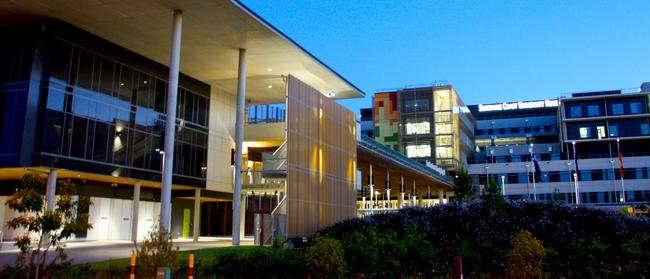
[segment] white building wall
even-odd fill
[[[515,162],[513,163],[474,164],[468,165],[468,172],[473,175],[485,175],[487,166],[487,172],[491,175],[500,175],[506,173],[526,173],[527,169],[525,165],[528,164],[532,166],[530,162]],[[620,179],[616,180],[609,180],[587,181],[579,181],[579,188],[581,193],[590,192],[605,192],[614,191],[616,186],[616,191],[621,191],[621,183]],[[543,183],[536,181],[536,190],[537,194],[553,193],[556,188],[562,193],[572,193],[575,191],[573,181],[555,182],[549,182]],[[578,160],[579,170],[605,169],[611,169],[612,165],[609,158],[601,158],[599,159],[582,159]],[[569,171],[568,160],[556,160],[552,161],[537,161],[542,172],[553,171]],[[532,179],[529,183],[506,183],[506,195],[527,195],[529,190],[532,195]],[[624,157],[623,162],[624,168],[638,168],[649,167],[650,156]],[[625,179],[625,191],[650,190],[650,179]],[[618,171],[618,157],[613,157],[615,171]],[[571,160],[571,169],[574,169],[573,163]],[[501,185],[500,176],[497,180]]]
[[[236,100],[235,96],[218,89],[214,84],[211,84],[208,145],[207,173],[206,189],[211,190],[232,193],[233,175],[233,169],[230,164],[231,160],[231,150],[234,146]]]
[[[89,209],[89,223],[94,227],[88,231],[86,240],[130,240],[131,232],[132,207],[133,201],[129,200],[91,197],[92,204]],[[160,213],[160,202],[154,202],[140,201],[138,221],[138,241],[142,241],[155,223]]]

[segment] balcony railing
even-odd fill
[[[267,104],[265,105],[248,106],[247,123],[248,124],[273,123],[284,122],[286,113],[285,104]]]

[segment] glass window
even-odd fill
[[[87,119],[79,117],[74,117],[74,122],[72,132],[73,132],[71,148],[70,155],[75,157],[84,158],[85,156],[86,145],[86,141]]]
[[[125,101],[131,102],[133,86],[132,82],[133,76],[133,71],[131,68],[121,65],[120,70],[120,76],[118,90],[119,88],[119,98]]]
[[[640,126],[641,134],[644,135],[648,135],[649,133],[649,127],[648,123],[641,123]]]
[[[447,110],[451,110],[451,99],[450,97],[451,93],[449,89],[445,89],[443,90],[435,90],[434,93],[434,110],[436,111]]]
[[[79,57],[79,64],[77,78],[77,86],[79,86],[88,89],[92,89],[94,63],[95,61],[95,55],[86,51],[81,50]]]
[[[579,134],[580,138],[590,138],[590,131],[589,127],[580,127],[579,130]]]
[[[453,156],[453,149],[452,147],[438,146],[436,148],[436,158],[452,158]]]
[[[434,118],[435,116],[435,121],[436,123],[443,122],[451,122],[451,112],[436,112]]]
[[[64,111],[65,98],[65,94],[61,91],[51,88],[47,93],[47,101],[46,108],[51,109],[59,111]]]
[[[411,100],[407,100],[406,102],[406,106],[411,108],[411,110],[416,111],[428,111],[429,109],[429,99],[423,98],[417,98],[419,99]]]
[[[435,126],[435,133],[438,134],[451,134],[452,132],[451,128],[451,124],[445,123],[436,123]]]
[[[450,135],[444,135],[440,136],[436,136],[435,142],[436,140],[436,146],[439,146],[452,145],[452,136]]]
[[[406,148],[407,153],[407,157],[411,158],[422,157],[431,157],[431,146],[428,144],[424,144],[420,145],[407,145]]]
[[[631,102],[630,105],[630,113],[632,114],[636,114],[641,113],[641,106],[640,102]]]
[[[599,126],[595,127],[597,128],[598,137],[599,139],[607,137],[606,135],[605,128],[604,126]]]
[[[590,117],[594,117],[599,116],[599,106],[597,105],[590,105],[587,107],[588,111],[588,116]]]
[[[624,105],[621,103],[616,103],[612,104],[612,114],[615,115],[620,115],[624,114]]]
[[[69,78],[70,70],[70,66],[72,53],[72,49],[70,45],[66,43],[62,42],[58,40],[54,40],[51,45],[50,64],[50,78],[54,78],[67,83]]]
[[[408,119],[406,125],[405,123],[406,133],[408,135],[425,134],[429,134],[430,132],[430,123],[428,119]]]
[[[582,108],[579,106],[571,106],[570,109],[571,117],[582,117]]]
[[[616,125],[610,125],[609,128],[610,136],[613,137],[618,137],[618,126]]]
[[[114,89],[113,85],[114,81],[115,63],[111,60],[102,57],[101,62],[101,71],[99,83],[99,91],[108,95],[113,96]]]

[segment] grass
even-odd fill
[[[241,246],[237,247],[225,247],[205,248],[185,251],[181,251],[179,256],[178,261],[182,261],[183,259],[187,259],[189,254],[194,254],[196,260],[200,260],[204,262],[207,262],[219,255],[236,252],[237,253],[249,253],[261,249],[272,249],[272,248],[253,246]],[[115,268],[127,268],[130,264],[130,258],[122,258],[118,259],[112,259],[100,262],[90,263],[90,269],[96,271],[103,270],[107,270]]]

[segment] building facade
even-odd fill
[[[474,118],[462,101],[453,87],[449,85],[435,85],[431,86],[405,88],[388,92],[379,92],[374,94],[374,136],[377,141],[407,156],[422,163],[429,163],[438,165],[452,172],[465,165],[471,158],[474,147]]]
[[[243,235],[254,234],[253,221],[257,214],[278,220],[266,237],[299,238],[313,234],[318,229],[356,214],[356,116],[333,99],[363,97],[364,93],[237,1],[173,1],[164,3],[144,1],[80,2],[72,9],[68,1],[0,2],[0,32],[6,40],[0,41],[0,201],[8,199],[24,174],[37,174],[49,179],[47,199],[56,199],[56,182],[66,181],[75,184],[79,195],[90,197],[93,204],[87,209],[93,229],[76,237],[91,240],[141,240],[154,223],[160,222],[174,238],[231,235],[235,245]],[[16,214],[5,207],[0,216],[5,241],[22,232],[9,230],[3,225]]]
[[[483,188],[488,179],[495,180],[502,188],[508,198],[515,199],[548,200],[559,199],[567,202],[607,206],[650,201],[650,182],[648,178],[648,154],[644,145],[648,145],[648,93],[637,88],[626,94],[619,90],[598,92],[576,93],[568,97],[551,100],[512,102],[469,106],[477,121],[477,151],[468,169],[475,178],[475,182]],[[619,145],[621,153],[620,160],[618,155]],[[620,165],[624,165],[622,173]]]

